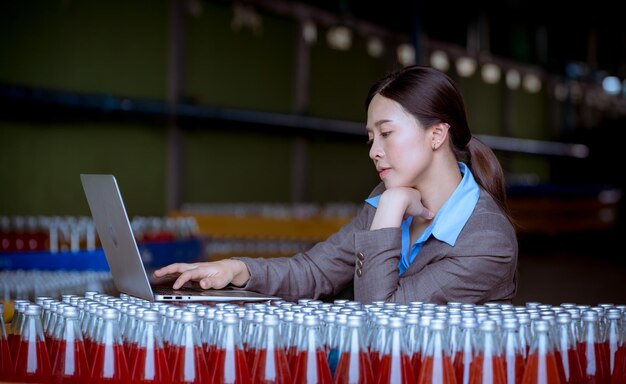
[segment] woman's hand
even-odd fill
[[[408,187],[394,187],[384,191],[379,200],[378,207],[370,229],[376,229],[396,227],[400,227],[402,220],[409,216],[415,216],[430,220],[434,217],[434,213],[423,206],[421,199],[421,194],[418,190]]]
[[[173,289],[178,289],[189,281],[198,281],[202,289],[219,289],[224,287],[230,283],[237,286],[243,286],[250,278],[249,272],[246,266],[242,261],[230,259],[220,260],[221,261],[211,262],[185,263],[175,263],[156,270],[153,274],[155,278],[172,277],[178,277],[173,285]]]

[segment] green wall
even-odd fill
[[[0,83],[12,85],[163,101],[167,96],[169,0],[98,1],[34,0],[25,2],[1,2],[0,7]],[[0,215],[80,215],[89,213],[79,180],[79,173],[115,173],[130,215],[166,215],[167,119],[134,119],[97,115],[55,116],[31,114],[19,118],[0,116]],[[294,129],[264,130],[240,124],[215,121],[179,121],[182,134],[182,202],[288,202],[291,198],[294,139],[304,138],[306,155],[306,200],[314,202],[362,201],[377,182],[364,137],[298,132]],[[200,1],[201,10],[185,17],[183,72],[183,99],[186,103],[289,114],[295,110],[294,94],[297,24],[292,20],[261,12],[262,27],[257,32],[247,28],[235,31],[231,25],[233,14],[230,2]],[[310,78],[307,115],[365,123],[364,100],[370,85],[395,65],[392,46],[381,59],[368,56],[365,39],[356,35],[349,51],[332,50],[326,45],[324,28],[318,28],[318,41],[310,47]],[[478,79],[462,80],[471,124],[476,133],[502,135],[503,86],[487,86]],[[545,129],[541,97],[526,94],[516,95],[515,134],[524,137],[540,138]],[[527,167],[524,158],[518,167]]]

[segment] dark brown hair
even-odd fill
[[[398,103],[407,111],[417,118],[425,128],[441,122],[447,123],[450,127],[448,133],[456,159],[467,164],[479,185],[494,198],[496,202],[511,221],[506,202],[506,194],[504,174],[498,159],[490,148],[472,135],[469,128],[463,98],[453,81],[444,73],[433,68],[421,66],[408,66],[381,79],[371,87],[365,103],[367,109],[374,95],[379,94]]]

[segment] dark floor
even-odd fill
[[[519,237],[519,288],[514,303],[521,305],[531,300],[554,305],[566,302],[594,305],[602,303],[626,304],[626,253],[619,241],[626,238],[625,234],[617,232],[611,233],[577,233],[554,236],[535,235]]]

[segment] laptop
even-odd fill
[[[107,174],[80,174],[81,181],[110,270],[116,288],[122,293],[152,301],[263,301],[276,300],[281,298],[262,294],[257,292],[235,289],[213,289],[205,290],[186,285],[177,291],[170,286],[151,283],[147,275],[115,177]]]

